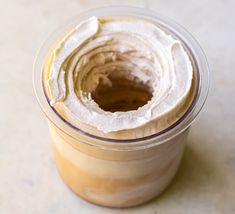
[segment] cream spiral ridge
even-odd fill
[[[81,23],[61,41],[53,53],[53,61],[48,83],[51,95],[51,106],[61,102],[65,108],[67,113],[76,121],[90,125],[105,133],[136,128],[141,126],[160,117],[174,112],[175,108],[184,102],[190,90],[193,76],[193,69],[188,55],[184,49],[180,41],[174,38],[152,23],[135,18],[126,17],[106,18],[101,18],[91,17]],[[152,97],[147,104],[135,110],[124,112],[113,112],[105,111],[99,107],[91,97],[91,93],[96,89],[99,83],[105,84],[111,86],[110,76],[122,76],[139,81],[151,88]]]

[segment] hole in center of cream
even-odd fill
[[[100,108],[106,111],[113,112],[122,111],[120,112],[125,112],[133,110],[136,110],[141,107],[145,105],[152,97],[152,91],[149,85],[143,83],[135,77],[136,78],[127,78],[122,75],[118,76],[116,75],[114,76],[110,75],[109,78],[112,84],[111,85],[103,84],[102,80],[91,94],[92,99],[98,104]]]

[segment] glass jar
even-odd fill
[[[64,181],[72,190],[83,198],[95,204],[111,207],[128,207],[140,204],[145,202],[160,194],[168,185],[172,180],[179,166],[185,146],[187,135],[191,124],[202,108],[207,96],[209,81],[209,70],[205,55],[196,41],[187,31],[170,19],[144,9],[125,7],[107,7],[105,8],[91,10],[75,17],[54,33],[50,37],[41,48],[36,59],[34,69],[34,86],[37,97],[42,109],[47,117],[50,132],[51,140],[56,162],[58,169]],[[63,35],[70,29],[74,28],[77,24],[92,16],[102,17],[109,16],[129,16],[136,17],[147,20],[159,26],[181,41],[189,55],[193,64],[195,84],[195,95],[191,104],[184,115],[179,120],[169,127],[153,135],[135,139],[112,139],[93,135],[75,127],[59,115],[54,108],[50,106],[49,101],[44,89],[43,74],[43,65],[50,49],[59,39]]]

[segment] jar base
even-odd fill
[[[100,199],[101,200],[90,197],[85,196],[87,195],[84,190],[86,188],[81,185],[78,185],[78,179],[76,178],[80,176],[76,175],[78,176],[74,179],[71,178],[74,176],[69,176],[71,171],[75,172],[76,167],[60,154],[60,153],[56,148],[56,147],[52,142],[52,147],[55,158],[56,164],[59,174],[61,177],[63,181],[70,190],[75,194],[86,201],[95,205],[112,208],[128,208],[138,206],[146,203],[158,197],[165,191],[172,181],[179,167],[181,161],[181,157],[179,160],[176,166],[174,163],[174,168],[169,170],[171,175],[167,177],[167,183],[165,180],[164,185],[158,185],[158,188],[156,188],[156,191],[152,191],[147,197],[145,194],[139,196],[141,197],[136,197],[125,201],[115,200],[111,202],[104,199],[108,197],[106,196],[103,200],[101,195]],[[97,195],[96,198],[98,198]]]

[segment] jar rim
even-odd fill
[[[39,50],[34,63],[33,74],[33,78],[34,90],[38,101],[42,109],[47,117],[55,126],[68,135],[76,139],[78,138],[72,132],[78,132],[85,137],[88,137],[86,141],[81,142],[104,148],[114,146],[119,148],[117,149],[128,149],[125,147],[140,148],[146,148],[157,144],[158,145],[168,141],[181,133],[190,126],[201,110],[207,98],[209,87],[209,67],[204,52],[198,43],[190,33],[177,23],[169,18],[152,11],[141,8],[116,6],[106,7],[89,10],[74,17],[55,31],[43,44]],[[48,98],[46,95],[43,80],[43,70],[42,65],[44,64],[45,58],[51,45],[59,38],[59,36],[76,25],[83,20],[92,16],[130,16],[138,18],[142,18],[158,24],[170,31],[182,41],[188,51],[189,51],[196,69],[198,79],[196,91],[192,102],[186,112],[174,123],[172,125],[161,131],[144,137],[132,139],[116,139],[97,136],[84,131],[73,125],[66,120],[51,106]],[[89,142],[89,138],[95,140],[95,143]]]

